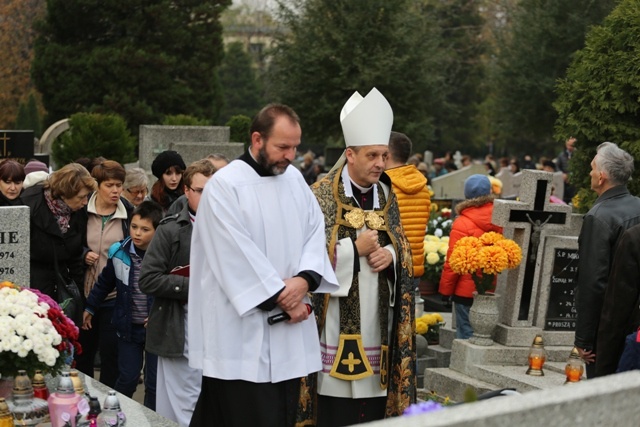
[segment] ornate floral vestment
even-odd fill
[[[405,408],[416,401],[416,376],[415,337],[413,325],[415,321],[415,304],[412,280],[412,261],[410,247],[401,225],[397,201],[387,177],[384,173],[380,179],[388,184],[389,190],[385,205],[377,213],[384,222],[388,237],[396,252],[396,262],[395,269],[397,273],[392,328],[389,344],[389,356],[386,417],[401,415]],[[357,215],[354,224],[354,208],[358,207],[354,200],[345,196],[341,175],[343,168],[338,168],[312,187],[325,218],[325,227],[328,255],[335,267],[335,245],[339,239],[350,234],[356,225],[362,226]],[[297,420],[297,426],[306,426],[315,425],[316,391],[317,375],[313,374],[303,379],[301,389]],[[320,334],[324,327],[327,308],[330,294],[314,294],[312,300]],[[370,228],[377,228],[376,218],[369,216],[367,222]],[[382,184],[378,183],[378,194],[383,194]],[[357,271],[353,279],[357,281]]]

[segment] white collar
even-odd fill
[[[365,193],[373,187],[373,210],[380,209],[378,194],[378,188],[375,184],[368,188],[365,188],[359,185],[352,180],[348,172],[348,164],[345,164],[341,175],[343,183],[344,191],[346,196],[355,200],[359,206],[359,203],[354,197],[351,185],[348,184],[350,183],[357,187],[361,192]]]

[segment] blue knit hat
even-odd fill
[[[470,199],[489,195],[491,192],[491,185],[490,181],[486,175],[478,174],[474,174],[469,177],[465,180],[464,187],[464,192],[465,198]]]

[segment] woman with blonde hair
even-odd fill
[[[84,208],[88,201],[88,196],[96,189],[96,183],[87,170],[79,164],[71,163],[51,174],[45,181],[27,189],[21,195],[22,203],[30,208],[30,286],[57,300],[57,269],[65,280],[73,279],[78,286],[82,286],[84,276],[83,251],[87,220]]]

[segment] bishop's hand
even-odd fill
[[[359,256],[368,256],[372,253],[380,248],[378,240],[378,231],[371,229],[367,229],[358,236],[355,243]]]
[[[372,269],[375,274],[387,268],[393,261],[393,257],[390,251],[384,248],[379,248],[373,252],[367,257],[367,261],[369,265]]]

